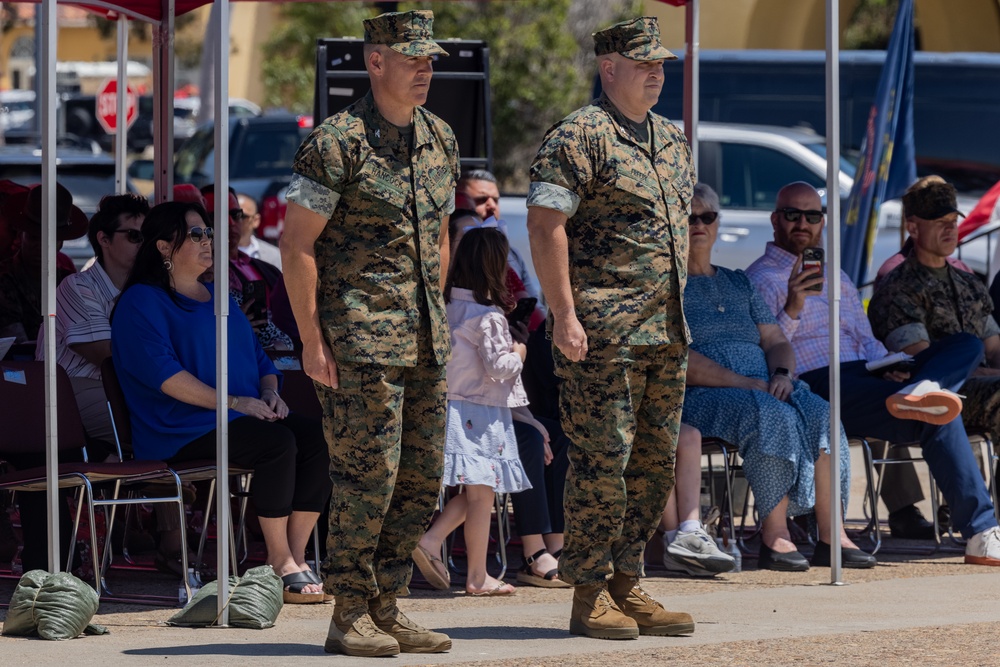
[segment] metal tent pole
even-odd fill
[[[700,13],[699,0],[691,0],[686,6],[686,19],[685,23],[686,37],[686,50],[684,66],[684,108],[683,117],[685,130],[692,154],[692,167],[696,177],[698,173],[699,159],[697,128],[699,116],[700,86],[700,66],[699,62],[700,54]]]

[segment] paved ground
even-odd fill
[[[869,571],[844,571],[845,586],[830,586],[830,569],[815,568],[803,574],[755,571],[753,557],[744,559],[745,571],[708,580],[669,578],[652,566],[644,588],[672,609],[689,611],[698,623],[694,635],[683,638],[641,638],[637,641],[611,642],[574,637],[567,633],[571,591],[523,587],[511,598],[475,598],[462,594],[457,586],[450,593],[416,589],[401,605],[416,621],[449,633],[455,641],[451,652],[439,655],[403,655],[388,661],[397,665],[459,664],[540,665],[676,664],[683,665],[801,665],[842,664],[884,667],[895,665],[1000,665],[1000,569],[963,565],[961,548],[949,543],[934,552],[928,543],[909,543],[889,538],[879,556],[879,567]],[[331,610],[329,605],[285,606],[274,629],[259,631],[231,629],[181,629],[164,625],[175,610],[104,603],[95,621],[109,627],[111,635],[58,642],[0,637],[0,664],[5,665],[194,665],[297,664],[363,665],[373,660],[326,655],[322,649]],[[176,593],[176,582],[159,573],[113,573],[123,592],[153,592],[168,596]],[[849,516],[860,516],[861,475],[856,473]],[[0,600],[8,600],[14,582],[0,579]]]

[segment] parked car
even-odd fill
[[[262,219],[258,234],[267,240],[276,240],[282,232],[285,205],[284,193],[291,180],[294,155],[311,129],[303,118],[285,112],[254,117],[230,118],[229,152],[230,184],[237,192],[245,193],[256,199],[260,207]],[[214,181],[214,123],[208,123],[199,129],[175,154],[175,183],[191,183],[199,187]]]
[[[31,90],[9,90],[0,92],[0,131],[28,128],[34,119],[35,92]]]
[[[57,154],[57,181],[68,189],[73,196],[73,201],[89,218],[95,213],[102,196],[115,193],[115,162],[110,156],[77,149],[59,148]],[[32,185],[41,182],[41,151],[37,147],[25,146],[0,146],[0,179],[8,179],[24,185]],[[78,239],[65,241],[61,250],[73,259],[78,268],[82,268],[94,254],[87,236]],[[136,192],[130,181],[126,179],[126,186],[129,192]]]

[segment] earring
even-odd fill
[[[171,272],[173,268],[173,266],[172,261],[168,258],[164,258],[163,263],[164,268],[169,272]]]

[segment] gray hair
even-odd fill
[[[460,182],[463,183],[470,181],[485,181],[496,184],[498,183],[496,176],[488,170],[484,169],[474,169],[464,173],[460,178]]]
[[[698,182],[694,187],[693,196],[693,200],[698,200],[710,211],[718,213],[720,210],[720,201],[716,192],[709,186],[702,182]]]

